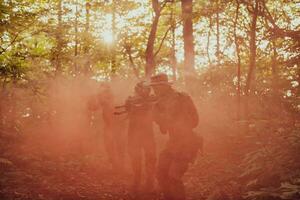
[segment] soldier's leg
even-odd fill
[[[144,146],[145,158],[145,162],[146,180],[146,185],[147,189],[152,190],[154,185],[155,174],[156,160],[156,147],[155,143],[154,138],[150,138],[152,139],[146,140]]]
[[[105,128],[103,132],[104,133],[103,135],[103,139],[105,150],[107,154],[108,161],[111,163],[113,168],[115,167],[116,163],[115,150],[115,146],[113,141],[112,140],[112,132],[109,128]]]
[[[125,157],[126,149],[126,136],[125,136],[127,132],[123,130],[127,130],[124,128],[125,129],[117,128],[115,127],[112,135],[112,139],[114,144],[115,150],[114,149],[115,155],[116,165],[116,170],[120,171],[118,172],[123,172],[124,170]]]
[[[170,195],[172,200],[184,200],[185,198],[185,190],[184,185],[182,179],[185,172],[187,171],[189,163],[188,160],[180,159],[175,159],[172,163],[170,167],[169,173],[170,189]]]
[[[171,198],[170,189],[169,171],[172,161],[172,159],[170,153],[166,150],[165,150],[161,152],[159,156],[157,168],[157,177],[158,183],[160,188],[163,193],[164,197],[169,200]]]
[[[133,173],[133,180],[132,187],[134,187],[134,189],[138,189],[138,188],[140,185],[141,181],[142,163],[142,150],[140,144],[136,141],[132,140],[131,141],[129,137],[128,149],[129,157],[130,157],[131,165]]]

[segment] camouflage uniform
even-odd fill
[[[111,163],[113,170],[118,171],[122,171],[124,166],[125,148],[125,143],[124,139],[122,135],[124,128],[121,121],[118,117],[114,115],[114,97],[111,90],[110,86],[104,83],[101,87],[101,91],[98,95],[95,101],[91,106],[90,110],[95,110],[102,109],[102,116],[104,124],[103,129],[103,138],[105,150],[107,154],[109,162]]]
[[[134,174],[133,186],[135,190],[140,186],[142,169],[142,152],[144,152],[145,160],[146,186],[150,189],[153,185],[155,175],[156,155],[156,150],[153,130],[152,109],[152,105],[149,100],[150,96],[143,96],[145,97],[137,96],[128,98],[127,103],[126,102],[129,117],[128,138],[128,150]],[[136,101],[133,99],[138,99],[138,102],[130,103],[132,101]]]
[[[153,113],[155,122],[159,125],[162,133],[169,133],[169,140],[164,150],[160,154],[157,169],[157,179],[166,199],[171,200],[179,199],[181,200],[185,199],[185,195],[184,186],[182,180],[183,175],[187,171],[189,163],[193,162],[196,157],[197,152],[200,147],[200,142],[193,130],[198,124],[198,114],[192,99],[187,94],[176,91],[170,87],[166,93],[161,96],[157,104],[155,105]]]

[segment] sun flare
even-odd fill
[[[101,33],[101,37],[104,42],[108,44],[112,44],[114,41],[114,36],[112,32],[112,31],[107,30]]]

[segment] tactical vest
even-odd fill
[[[196,108],[190,96],[182,92],[178,92],[173,90],[173,91],[161,98],[155,106],[154,111],[154,119],[161,128],[167,130],[171,138],[171,134],[180,134],[183,132],[182,134],[187,134],[187,132],[191,132],[193,128],[195,128],[198,124],[198,116]]]

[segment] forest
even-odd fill
[[[173,87],[190,95],[198,111],[199,123],[195,130],[203,139],[203,149],[184,175],[183,179],[187,200],[300,200],[300,2],[295,0],[11,0],[0,0],[0,199],[7,200],[83,200],[102,199],[131,200],[164,199],[158,190],[149,194],[132,194],[130,187],[132,172],[127,151],[128,115],[112,115],[117,122],[118,133],[109,136],[119,150],[118,166],[114,167],[110,160],[107,146],[105,112],[114,112],[114,106],[121,106],[134,92],[134,85],[140,81],[149,81],[153,75],[166,73]],[[163,148],[169,137],[161,134],[158,126],[153,124],[157,155]],[[100,98],[106,106],[89,109],[95,98]],[[109,87],[111,94],[106,93]]]

